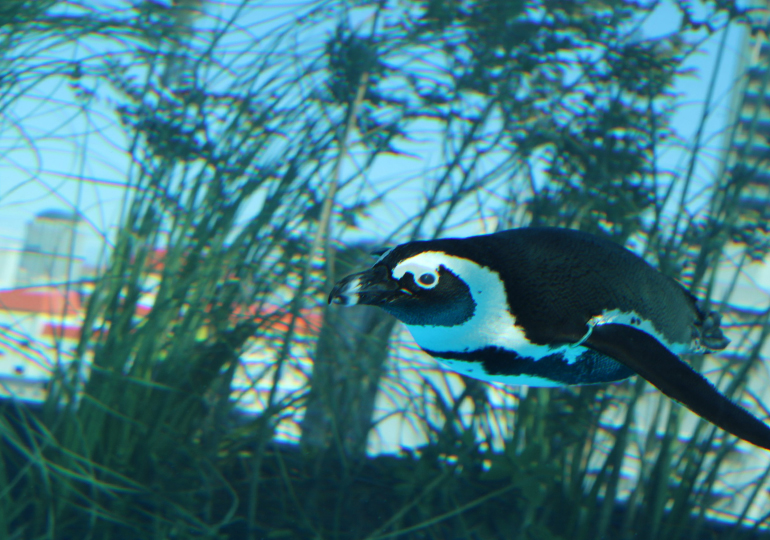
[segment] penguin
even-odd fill
[[[455,371],[482,380],[529,386],[555,386],[609,383],[638,374],[668,396],[724,430],[759,447],[770,449],[770,427],[719,392],[710,382],[679,357],[683,354],[722,350],[729,344],[720,327],[720,314],[701,310],[694,296],[673,279],[658,271],[637,255],[615,243],[581,231],[551,227],[525,227],[472,237],[413,241],[382,252],[371,269],[345,277],[334,286],[327,301],[345,306],[363,304],[379,307],[404,323],[421,349]]]

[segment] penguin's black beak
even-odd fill
[[[380,264],[366,271],[350,275],[339,281],[334,287],[329,295],[328,302],[347,306],[359,304],[372,305],[381,305],[392,301],[395,297],[400,295],[400,286],[398,281],[392,278],[387,267]]]

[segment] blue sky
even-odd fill
[[[49,208],[77,210],[85,216],[90,236],[94,239],[113,230],[119,219],[124,192],[120,187],[131,164],[125,151],[128,142],[113,113],[114,104],[106,91],[100,100],[90,103],[86,112],[71,103],[71,94],[65,78],[46,80],[25,97],[17,101],[0,124],[0,217],[0,245],[17,242],[23,238],[25,225],[36,213]],[[714,68],[715,52],[719,35],[705,43],[701,52],[692,57],[688,66],[697,69],[697,76],[679,78],[676,89],[681,95],[673,125],[686,141],[691,141],[700,120],[709,79]],[[695,175],[705,180],[713,175],[721,144],[721,133],[727,121],[730,93],[736,82],[736,66],[740,53],[741,33],[734,28],[728,36],[728,53],[722,62],[715,95],[717,107],[710,118],[704,143],[715,159],[700,166]],[[431,167],[431,145],[438,143],[429,139],[413,152],[419,157],[395,157],[380,161],[379,171],[373,171],[372,178],[397,183],[399,178],[418,177]],[[675,31],[679,24],[675,8],[664,3],[643,26],[645,39]],[[92,54],[99,43],[85,46],[53,49],[62,55],[56,62]],[[661,158],[664,168],[685,167],[684,153],[673,149]],[[408,213],[408,205],[396,204],[386,211]],[[359,233],[364,236],[377,236],[377,231],[364,229]],[[91,241],[91,250],[97,250],[98,243]]]

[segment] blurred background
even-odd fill
[[[415,239],[464,236],[529,225],[552,225],[585,230],[625,245],[692,290],[706,308],[720,311],[731,345],[721,353],[687,359],[726,394],[764,420],[770,416],[770,344],[770,51],[768,6],[765,2],[703,1],[330,0],[286,2],[7,0],[0,4],[0,471],[0,539],[537,539],[749,539],[770,537],[770,454],[722,432],[665,397],[639,377],[618,384],[544,389],[482,383],[445,370],[420,350],[400,324],[376,309],[328,306],[325,299],[334,281],[373,262],[371,251]]]

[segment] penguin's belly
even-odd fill
[[[540,386],[557,386],[602,383],[621,380],[635,374],[632,370],[610,357],[580,345],[569,344],[541,345],[530,342],[510,314],[506,313],[503,317],[477,319],[452,327],[407,325],[417,344],[426,352],[443,363],[452,370],[477,379],[515,385]]]

